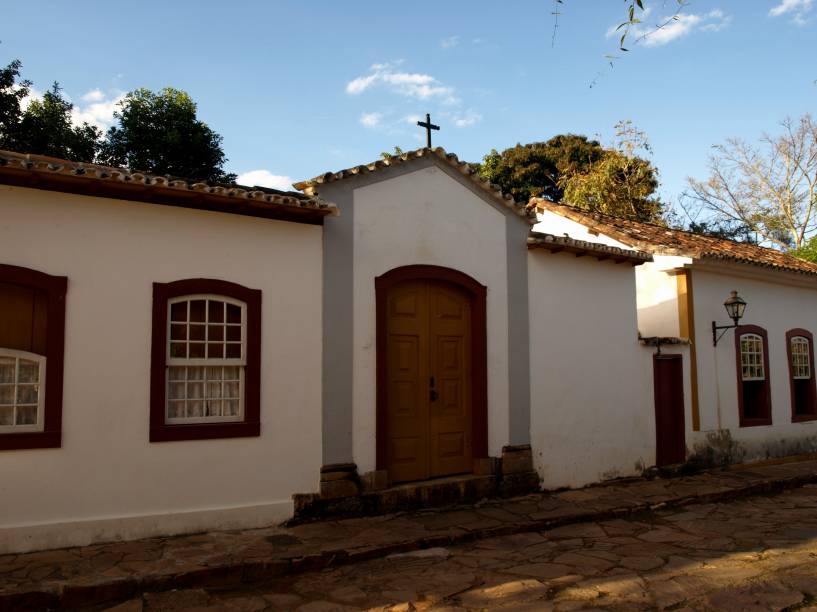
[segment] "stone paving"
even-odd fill
[[[817,461],[811,460],[774,465],[752,466],[673,479],[637,480],[556,493],[487,501],[474,506],[392,514],[387,516],[317,522],[289,528],[277,527],[112,543],[60,550],[0,556],[0,609],[74,607],[126,599],[142,592],[201,587],[234,587],[325,568],[335,568],[396,554],[468,543],[479,548],[483,539],[505,536],[524,542],[542,540],[535,532],[556,529],[582,529],[590,526],[566,527],[581,522],[623,518],[671,507],[730,500],[747,495],[778,491],[817,481]],[[650,563],[646,558],[661,557],[662,566],[672,560],[656,551],[642,554],[635,549],[642,544],[622,541],[617,544],[633,544],[627,564]],[[552,558],[549,573],[575,567],[565,560]],[[755,528],[737,518],[747,535]],[[548,575],[532,575],[528,579],[556,579]],[[646,537],[660,539],[663,530]],[[585,546],[577,535],[573,544]],[[699,538],[704,548],[710,538]],[[607,573],[620,565],[599,571]]]
[[[481,610],[526,611],[619,610],[817,610],[817,485],[808,485],[803,489],[728,503],[692,505],[682,509],[665,510],[640,519],[620,519],[563,526],[548,531],[522,533],[453,546],[428,549],[300,575],[232,591],[195,589],[145,594],[110,610],[120,612],[195,610],[337,612],[362,610],[421,611],[474,611]]]

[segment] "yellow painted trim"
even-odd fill
[[[698,384],[694,313],[693,288],[691,270],[683,269],[677,275],[677,297],[679,320],[679,336],[690,340],[690,363],[691,405],[692,427],[693,431],[700,431],[700,420],[698,394]]]

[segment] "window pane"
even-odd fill
[[[17,386],[17,404],[36,404],[38,401],[38,396],[37,385],[21,385],[23,384]]]
[[[239,395],[239,384],[236,380],[235,382],[224,382],[224,397],[238,399]]]
[[[186,358],[187,345],[183,343],[171,343],[170,348],[170,358]]]
[[[222,416],[221,408],[222,404],[220,400],[207,400],[207,416]]]
[[[224,412],[224,416],[237,416],[239,413],[239,400],[225,400],[223,408]]]
[[[200,417],[204,416],[204,404],[203,400],[197,400],[193,401],[187,401],[187,417]]]
[[[221,343],[208,343],[208,358],[215,358],[219,359],[224,358],[224,345]]]
[[[185,382],[170,382],[169,385],[168,395],[170,399],[184,399],[186,394],[185,389]]]
[[[212,324],[208,326],[208,341],[223,341],[224,337],[224,325],[212,325]]]
[[[0,426],[9,426],[14,424],[13,420],[14,416],[14,407],[6,407],[0,406]]]
[[[167,417],[172,419],[173,418],[184,418],[185,414],[185,401],[171,401],[168,405],[168,412]]]
[[[35,383],[39,381],[39,363],[24,359],[20,359],[18,369],[18,382],[31,383]]]
[[[15,389],[14,385],[0,385],[0,405],[14,405],[14,395]]]
[[[190,343],[190,349],[189,358],[205,358],[205,343]]]
[[[227,366],[223,368],[223,374],[224,380],[239,380],[239,367],[235,366]]]
[[[187,378],[189,380],[204,380],[204,372],[205,368],[202,366],[192,366],[187,368],[188,373]]]
[[[183,322],[187,321],[187,301],[182,301],[171,304],[171,321],[179,321]]]
[[[172,381],[185,380],[186,368],[182,367],[169,367],[168,370],[168,379]]]
[[[227,326],[227,341],[241,341],[241,326]]]
[[[205,325],[194,325],[190,324],[190,339],[204,341],[205,339]]]
[[[193,383],[189,382],[187,384],[187,397],[191,399],[198,399],[204,397],[204,383],[200,382]]]
[[[17,411],[17,425],[33,425],[37,423],[37,406],[18,406]]]
[[[187,340],[187,326],[184,324],[175,324],[171,326],[171,340],[180,340],[182,341]]]
[[[16,359],[8,357],[0,357],[0,384],[5,383],[13,383],[15,379],[15,369]]]
[[[221,398],[221,383],[219,382],[212,383],[208,381],[207,386],[207,398]]]
[[[210,300],[208,306],[209,315],[208,318],[209,322],[224,322],[224,302],[218,301]]]
[[[190,321],[199,322],[204,322],[206,317],[206,300],[190,300]]]
[[[227,323],[241,323],[241,307],[233,304],[228,303],[226,309],[227,307]]]
[[[241,343],[227,343],[226,358],[241,358]]]

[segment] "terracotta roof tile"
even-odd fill
[[[547,233],[537,232],[531,232],[527,240],[529,249],[544,249],[556,253],[561,252],[572,253],[578,256],[588,255],[600,260],[612,260],[618,263],[628,262],[634,265],[639,265],[652,260],[652,255],[641,251],[625,249],[586,241],[578,240],[565,236],[558,236]]]
[[[236,185],[212,185],[202,182],[194,182],[174,177],[155,175],[95,164],[76,162],[50,157],[0,150],[0,184],[8,184],[75,193],[151,202],[256,216],[296,220],[337,214],[337,207],[316,197],[312,197],[296,192],[285,192],[271,189]]]
[[[468,163],[460,161],[455,154],[446,152],[442,147],[432,148],[422,148],[391,157],[387,159],[381,159],[374,162],[320,175],[294,184],[294,188],[303,190],[307,195],[314,195],[318,193],[321,185],[361,175],[373,173],[385,168],[396,166],[424,157],[433,156],[443,161],[474,183],[479,188],[500,204],[511,209],[520,216],[525,217],[533,222],[536,214],[529,210],[528,205],[516,202],[512,196],[503,193],[499,187],[480,177],[476,170],[471,167]]]
[[[685,256],[700,259],[732,261],[779,270],[817,276],[817,265],[771,248],[669,228],[660,225],[629,220],[600,213],[592,212],[534,197],[528,207],[554,212],[630,246],[656,254]]]

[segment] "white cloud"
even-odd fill
[[[453,118],[454,125],[460,128],[469,127],[481,121],[483,116],[474,110],[470,110],[461,115],[455,115]]]
[[[792,15],[792,22],[798,25],[805,25],[808,21],[807,16],[813,7],[813,0],[782,0],[779,4],[773,7],[769,12],[769,16],[774,17],[790,14]]]
[[[248,186],[261,186],[286,191],[292,191],[292,180],[289,176],[272,174],[270,171],[263,169],[258,169],[239,174],[236,179],[237,184]]]
[[[443,49],[447,49],[458,46],[460,42],[460,36],[451,36],[442,40],[440,44]]]
[[[382,113],[375,112],[367,113],[364,112],[360,117],[359,122],[363,125],[368,128],[375,128],[379,126],[383,117]]]
[[[81,99],[86,102],[100,102],[104,100],[106,96],[101,90],[97,88],[89,91],[83,95]]]
[[[452,105],[459,103],[453,88],[446,86],[429,74],[404,72],[397,70],[397,64],[384,63],[372,65],[370,74],[357,77],[346,84],[346,92],[351,95],[358,95],[369,89],[378,85],[383,85],[392,93],[405,97],[422,100],[429,100],[434,99]]]
[[[114,122],[114,113],[125,94],[118,90],[106,93],[98,89],[94,89],[81,96],[81,100],[88,104],[75,104],[71,113],[72,121],[76,126],[86,122],[97,127],[105,132]]]
[[[635,41],[645,46],[651,47],[664,45],[698,31],[711,32],[717,32],[728,26],[733,18],[720,9],[714,9],[706,13],[699,14],[681,13],[674,17],[670,16],[662,17],[654,25],[646,25],[643,21],[651,14],[651,7],[647,7],[640,17],[643,22],[630,27],[625,44],[629,41]],[[624,31],[616,25],[609,28],[607,32],[607,37],[620,36]]]

